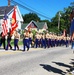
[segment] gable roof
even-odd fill
[[[31,22],[32,23],[36,26],[37,26],[38,29],[43,29],[44,25],[48,26],[47,25],[46,22],[37,22],[32,20],[30,23],[27,23],[22,24],[21,29],[25,29]],[[48,28],[48,27],[47,26],[47,28]]]
[[[0,9],[0,19],[2,19],[5,13],[6,15],[7,13],[7,16],[11,14],[14,10],[14,5],[10,6],[1,6]],[[17,10],[16,10],[19,16],[20,17],[16,19],[22,22],[23,22],[23,19],[21,14],[17,5],[16,6]]]
[[[42,29],[44,27],[45,23],[46,22],[37,22],[37,25],[39,29]]]
[[[15,6],[1,6],[0,9],[0,16],[6,14],[4,13],[8,14],[14,7]]]
[[[25,23],[21,25],[21,29],[24,30],[28,24],[29,23]]]

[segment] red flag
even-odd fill
[[[12,35],[18,26],[16,19],[16,7],[14,7],[14,12],[13,10],[12,18],[11,29],[11,35]]]
[[[2,33],[3,31],[2,36],[3,36],[7,35],[8,31],[7,26],[8,21],[7,23],[7,15],[5,13],[2,25]]]
[[[62,36],[66,37],[67,36],[66,29],[64,29],[63,34]]]

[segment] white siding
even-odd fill
[[[23,19],[18,8],[18,6],[15,7],[17,7],[16,10],[16,19],[18,22],[18,28],[16,29],[21,29],[21,24],[22,26]],[[14,10],[13,9],[7,14],[8,18],[7,21],[8,19],[8,25],[7,25],[9,30],[10,27],[11,29],[11,23],[12,15]],[[2,19],[0,19],[0,32],[2,30],[1,27],[2,23]]]

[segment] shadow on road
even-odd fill
[[[74,67],[74,59],[71,59],[71,63],[69,64],[72,64]]]
[[[46,70],[50,72],[52,72],[57,73],[61,75],[65,75],[66,72],[63,71],[50,65],[44,64],[40,64],[40,66],[41,66]]]
[[[74,59],[71,59],[70,63],[68,63],[72,65],[69,65],[62,62],[51,61],[53,62],[51,63],[54,63],[59,66],[66,67],[67,68],[65,73],[63,70],[57,68],[50,65],[44,64],[40,64],[40,66],[41,66],[46,70],[50,72],[59,73],[57,74],[64,75],[68,72],[72,72],[74,69]],[[69,68],[69,69],[68,70],[68,68]]]
[[[57,65],[69,68],[73,67],[72,66],[65,64],[61,62],[51,62],[56,64],[57,64]]]
[[[70,68],[70,71],[73,71],[74,69],[74,59],[71,59],[70,65],[71,64],[72,64],[72,68]]]

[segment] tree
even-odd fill
[[[28,23],[32,20],[36,21],[40,21],[40,19],[37,14],[33,13],[31,13],[23,15],[24,23]]]
[[[37,23],[37,21],[42,22],[46,22],[48,26],[48,30],[51,32],[56,32],[56,33],[60,32],[64,32],[63,31],[65,28],[68,34],[70,31],[69,32],[70,28],[70,14],[72,10],[74,7],[74,2],[72,2],[69,4],[71,5],[63,9],[63,11],[59,11],[58,10],[55,16],[55,17],[52,18],[51,21],[47,20],[42,20],[36,15],[38,14],[32,13],[31,13],[23,15],[24,22],[27,23],[28,23],[32,20],[36,21]],[[59,12],[60,12],[61,15],[60,20],[60,26],[58,31],[58,19],[59,15],[58,17]]]
[[[74,7],[74,2],[71,2],[70,5],[73,9]]]

